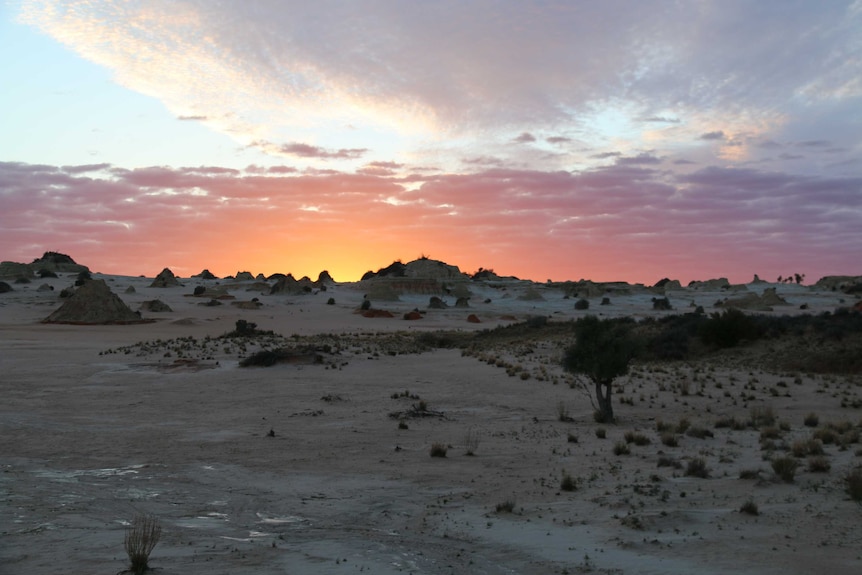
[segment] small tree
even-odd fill
[[[629,364],[634,356],[635,346],[629,332],[629,325],[618,320],[600,320],[594,316],[588,316],[578,320],[575,324],[575,343],[566,350],[563,360],[563,366],[566,371],[587,376],[594,386],[596,403],[593,403],[602,422],[614,422],[614,415],[611,397],[613,380],[628,373]]]

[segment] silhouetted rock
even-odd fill
[[[331,276],[327,270],[320,271],[320,273],[316,282],[318,285],[323,286],[327,284],[331,285],[335,283],[335,281]]]
[[[198,274],[191,277],[199,278],[205,280],[212,280],[219,279],[207,269],[204,269]]]
[[[78,273],[84,271],[89,271],[89,267],[76,263],[69,255],[61,253],[49,251],[44,253],[42,257],[33,261],[29,266],[33,270],[39,272],[43,270],[56,273]]]
[[[688,287],[693,289],[702,290],[713,290],[729,288],[731,284],[727,278],[719,278],[715,279],[711,279],[703,281],[694,281],[689,282]]]
[[[0,281],[0,294],[14,291],[12,287],[12,286],[5,282]]]
[[[481,323],[481,322],[477,315],[473,314],[469,314],[467,318],[467,322],[472,323]]]
[[[296,280],[292,274],[288,274],[277,281],[272,287],[269,292],[271,294],[279,294],[298,295],[312,293],[314,286],[309,278],[304,277],[300,280]]]
[[[156,277],[149,287],[162,288],[182,286],[176,277],[170,269],[164,268]]]
[[[240,281],[249,281],[254,280],[254,276],[250,272],[246,271],[241,271],[243,272],[238,272],[235,276],[235,280]]]

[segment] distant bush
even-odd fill
[[[589,301],[587,299],[581,298],[574,304],[574,308],[577,310],[585,310],[589,309],[590,305]]]
[[[713,347],[723,348],[736,347],[742,340],[755,341],[761,337],[762,331],[756,322],[740,310],[734,308],[730,308],[721,313],[713,313],[708,320],[702,323],[698,334],[702,342]]]
[[[664,311],[673,309],[668,298],[664,297],[665,298],[652,298],[653,310],[659,310]]]

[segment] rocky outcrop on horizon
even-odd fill
[[[270,295],[281,294],[295,295],[312,293],[317,286],[306,276],[298,280],[294,278],[290,273],[280,279],[270,288]]]
[[[692,280],[687,287],[691,289],[704,290],[711,290],[726,289],[731,285],[728,279],[724,277],[712,279],[702,281]]]
[[[38,275],[45,278],[45,275],[60,273],[73,273],[90,272],[88,267],[77,263],[68,255],[57,252],[53,252],[49,251],[44,253],[41,257],[28,264],[8,261],[3,261],[0,265],[0,277],[27,278],[32,278]]]
[[[857,293],[862,293],[862,276],[837,276],[824,276],[815,283],[815,287],[832,291],[840,291],[848,294]]]
[[[194,278],[198,278],[204,280],[214,280],[219,278],[213,274],[207,269],[203,269],[200,273],[190,277]]]
[[[182,285],[173,273],[169,268],[164,268],[156,277],[149,287],[161,288],[176,287]]]

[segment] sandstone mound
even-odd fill
[[[607,293],[608,289],[606,285],[588,280],[580,280],[576,282],[569,281],[562,283],[562,287],[564,294],[570,297],[585,298],[593,298],[598,297]]]
[[[815,287],[832,291],[840,291],[844,293],[862,293],[862,276],[825,276],[816,282]]]
[[[365,296],[367,300],[376,301],[399,301],[399,293],[391,283],[387,282],[380,282],[376,281],[371,283],[370,288]]]
[[[247,271],[240,271],[242,272],[237,272],[235,276],[235,280],[240,281],[251,281],[255,279],[252,273]]]
[[[693,280],[688,285],[689,288],[701,290],[714,290],[725,289],[729,287],[731,282],[726,278],[722,277],[722,278],[713,279],[702,281]]]
[[[397,294],[443,295],[457,290],[459,296],[470,296],[469,290],[466,286],[470,279],[468,275],[461,272],[457,266],[452,266],[440,261],[426,258],[422,258],[405,264],[397,261],[375,273],[370,271],[363,275],[362,281],[374,287],[369,288],[372,292],[378,289],[380,285],[384,285]]]
[[[523,294],[519,295],[516,299],[523,301],[546,301],[542,294],[532,286],[527,288]]]
[[[8,261],[3,261],[0,265],[0,277],[12,278],[27,277],[32,277],[33,274],[31,268],[26,264]]]
[[[29,266],[34,271],[42,271],[58,273],[79,273],[85,271],[89,271],[88,267],[77,263],[68,255],[56,252],[44,252],[42,257],[33,261]]]
[[[43,323],[88,324],[122,324],[145,323],[146,321],[128,307],[117,295],[112,292],[104,280],[92,280],[86,282],[79,288],[64,302],[62,306],[46,318]]]
[[[167,304],[160,300],[156,299],[142,302],[139,309],[142,311],[147,311],[156,313],[171,312],[173,311],[171,307]]]
[[[295,295],[312,293],[315,286],[313,282],[308,277],[304,277],[299,280],[295,279],[292,274],[288,274],[280,279],[270,288],[270,294],[282,294]]]
[[[168,268],[164,268],[156,277],[149,287],[162,288],[182,286],[172,271]]]
[[[218,278],[207,269],[203,269],[199,274],[191,276],[193,277],[205,280],[214,280]]]
[[[320,273],[315,283],[319,285],[323,285],[328,284],[330,285],[335,284],[335,281],[326,269],[320,272]]]
[[[376,273],[370,271],[363,275],[362,280],[385,277],[395,277],[442,280],[457,280],[470,281],[470,276],[461,272],[457,266],[450,265],[438,260],[426,258],[421,258],[405,264],[397,261],[385,268],[380,269]]]
[[[750,293],[740,297],[726,300],[717,305],[720,307],[729,307],[754,311],[772,311],[774,306],[789,305],[787,301],[777,294],[776,288],[771,287],[764,290],[761,296],[754,293]]]

